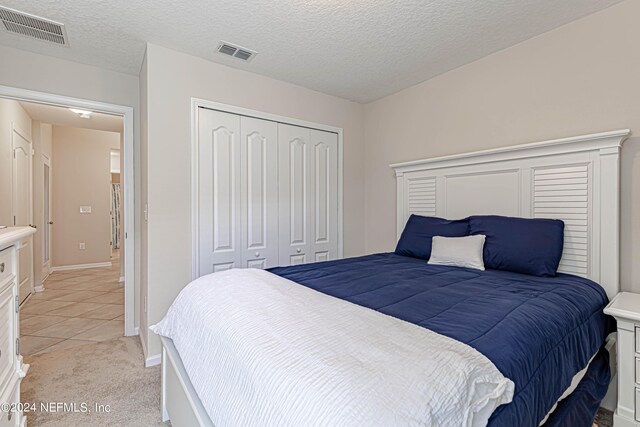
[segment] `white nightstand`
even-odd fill
[[[616,318],[617,324],[618,394],[618,401],[614,417],[614,427],[640,427],[640,294],[622,292],[617,295],[604,310],[605,313]]]

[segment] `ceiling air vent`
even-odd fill
[[[253,57],[257,55],[257,52],[229,43],[225,42],[220,42],[216,50],[218,53],[238,59],[246,62],[251,61]]]
[[[24,36],[65,46],[69,46],[64,25],[51,20],[42,18],[26,13],[0,6],[0,20],[3,26],[7,31]]]

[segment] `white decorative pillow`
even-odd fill
[[[483,249],[486,235],[473,235],[462,237],[448,237],[434,236],[432,240],[432,249],[430,258],[427,264],[454,266],[485,270],[483,259]]]

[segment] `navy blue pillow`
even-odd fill
[[[555,276],[563,252],[564,234],[564,222],[560,220],[548,219],[533,219],[496,216],[473,216],[469,218],[471,235],[484,234],[486,237],[483,255],[485,267],[493,269],[504,270],[537,276],[548,277]]]
[[[428,260],[431,254],[433,236],[456,237],[461,237],[469,235],[469,223],[468,219],[456,220],[450,220],[434,217],[427,217],[412,214],[409,218],[398,242],[395,252],[395,254]]]

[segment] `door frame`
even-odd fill
[[[22,101],[31,102],[68,108],[79,108],[101,113],[118,115],[123,117],[124,151],[124,169],[123,173],[124,187],[126,195],[124,199],[124,241],[125,255],[124,259],[125,267],[125,307],[124,336],[138,335],[138,331],[135,325],[135,291],[136,287],[135,278],[135,245],[136,241],[134,193],[135,187],[134,162],[134,112],[133,107],[59,95],[0,85],[0,97]]]
[[[199,269],[198,231],[199,227],[198,211],[199,207],[198,202],[199,173],[198,166],[198,111],[200,107],[218,111],[228,113],[302,127],[336,133],[338,137],[338,200],[337,204],[338,212],[338,258],[343,258],[343,128],[302,120],[255,110],[207,100],[195,97],[191,97],[191,212],[192,250],[191,254],[192,264],[192,269],[191,273],[192,279],[196,279]]]
[[[44,165],[48,166],[49,174],[48,189],[46,189],[49,195],[48,199],[49,203],[48,209],[49,215],[49,219],[43,217],[43,231],[48,230],[49,234],[48,239],[43,238],[43,254],[49,252],[49,256],[48,261],[45,263],[43,258],[41,266],[43,282],[48,277],[51,272],[51,260],[52,256],[51,247],[52,249],[51,240],[51,224],[47,229],[47,220],[51,221],[52,205],[52,179],[51,159],[44,153],[42,154],[43,168],[43,181],[44,179]],[[43,192],[43,197],[42,201],[43,209],[45,208],[46,195],[44,190]],[[38,292],[45,290],[43,284],[40,284]],[[48,242],[48,251],[47,250],[45,243]],[[46,269],[46,275],[45,272],[45,267]]]

